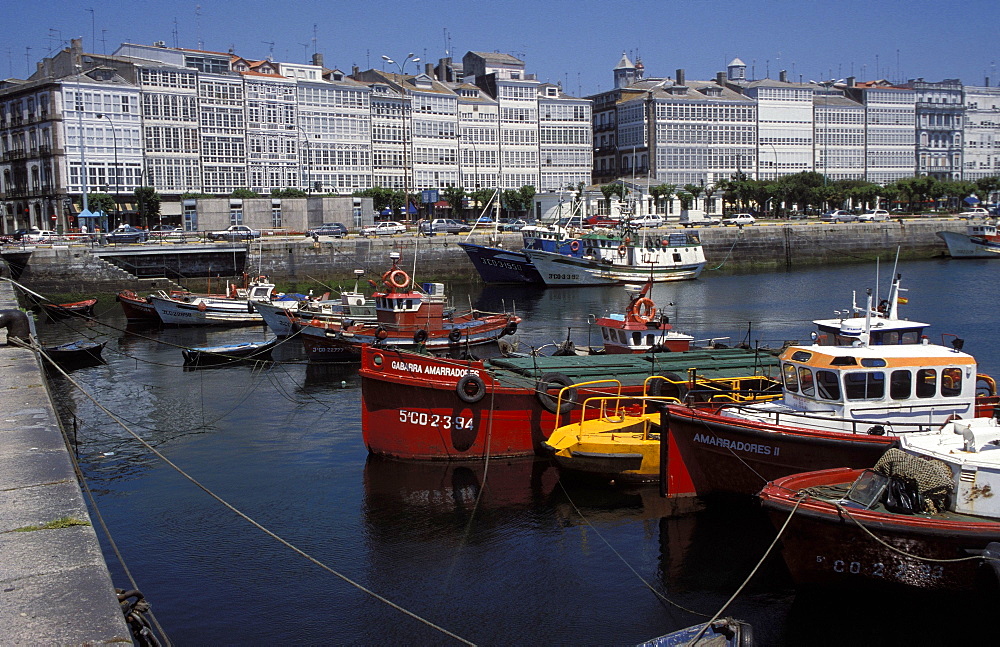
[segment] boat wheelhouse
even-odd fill
[[[995,382],[988,376],[978,374],[975,359],[960,350],[962,343],[957,339],[951,348],[926,343],[867,346],[867,332],[852,346],[791,346],[780,355],[783,398],[779,401],[742,405],[733,404],[704,408],[665,404],[664,419],[694,480],[698,495],[717,491],[753,494],[769,481],[795,473],[836,467],[869,468],[902,434],[932,430],[956,418],[993,417],[997,401]]]

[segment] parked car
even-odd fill
[[[845,210],[831,210],[821,215],[821,220],[828,222],[853,222],[858,221],[858,216]]]
[[[753,225],[756,220],[753,215],[745,213],[740,213],[738,214],[732,214],[723,219],[720,223],[724,226],[733,225],[740,226]]]
[[[990,215],[989,211],[985,208],[981,207],[974,207],[976,208],[971,208],[964,212],[958,214],[959,218],[967,219],[982,218],[988,218]]]
[[[887,210],[881,209],[874,209],[865,212],[857,217],[858,222],[872,222],[885,221],[889,219],[889,214]]]
[[[123,225],[118,227],[114,230],[107,234],[107,241],[111,243],[142,243],[147,241],[149,237],[149,232],[129,225]]]
[[[493,218],[484,214],[477,219],[477,224],[493,224]]]
[[[365,227],[361,229],[362,236],[374,236],[400,234],[406,232],[406,227],[401,223],[394,221],[382,221],[374,224],[374,225]]]
[[[618,226],[619,221],[608,216],[604,215],[592,215],[584,220],[584,228],[613,228]]]
[[[345,225],[338,222],[332,223],[325,223],[320,226],[310,230],[306,234],[307,237],[322,236],[328,236],[336,238],[341,238],[347,235],[348,231]]]
[[[663,218],[661,216],[653,214],[646,214],[648,215],[635,216],[630,219],[630,224],[635,227],[644,228],[655,228],[663,226],[664,222]]]
[[[48,230],[34,230],[22,235],[22,242],[33,243],[50,243],[55,241],[59,237],[55,232]]]
[[[150,238],[160,240],[170,238],[176,239],[179,238],[184,238],[185,232],[183,228],[170,225],[158,225],[150,229],[149,234]]]
[[[207,233],[207,238],[214,241],[225,240],[233,241],[240,240],[251,240],[261,238],[261,232],[244,225],[232,225],[225,230],[212,232]]]
[[[422,234],[437,233],[445,233],[452,234],[463,233],[471,231],[472,227],[465,223],[452,219],[442,218],[439,218],[428,221],[423,221],[418,226],[418,232]]]
[[[497,227],[500,231],[519,231],[529,223],[522,219],[518,219],[500,218]]]

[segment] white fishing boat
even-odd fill
[[[1000,237],[998,233],[996,224],[969,224],[965,233],[946,231],[938,231],[936,235],[945,242],[948,248],[949,254],[952,258],[1000,258]]]
[[[177,325],[217,325],[230,326],[263,325],[263,317],[253,308],[253,303],[257,301],[265,302],[271,299],[275,285],[269,282],[264,275],[242,288],[231,285],[226,297],[193,295],[172,296],[163,291],[149,297],[150,301],[163,323]]]

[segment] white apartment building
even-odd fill
[[[459,123],[458,96],[445,85],[423,73],[397,79],[410,98],[412,139],[410,148],[414,182],[411,188],[415,191],[461,186],[459,168]]]
[[[970,180],[993,176],[1000,176],[1000,87],[976,86],[964,86],[963,157],[964,162],[963,179]]]
[[[843,91],[832,88],[817,86],[814,91],[814,125],[815,133],[814,170],[833,180],[865,179],[865,110],[861,104],[844,96]]]
[[[557,191],[583,183],[590,184],[590,174],[592,162],[592,149],[591,110],[590,101],[565,95],[559,86],[552,84],[542,84],[539,88],[539,142],[540,178],[536,190],[541,191]]]
[[[298,144],[301,140],[298,128],[296,83],[279,74],[277,65],[268,60],[254,61],[234,56],[231,61],[231,68],[243,77],[243,89],[245,97],[247,188],[258,193],[269,193],[273,190],[300,186],[301,177],[299,172],[301,168]]]
[[[333,71],[330,75],[314,80],[311,73],[308,80],[300,80],[297,85],[298,132],[303,173],[300,187],[315,191],[348,194],[376,185],[395,186],[389,182],[380,184],[373,176],[373,141],[376,134],[373,124],[375,108],[372,102],[373,90],[366,85],[347,78],[340,71]],[[394,168],[397,172],[395,176],[400,184],[402,179],[401,138],[396,137],[396,153],[400,160]],[[396,101],[393,106],[398,110],[389,113],[398,117],[400,103]],[[384,137],[384,115],[378,132]],[[386,105],[380,104],[378,110],[383,111]],[[384,157],[387,149],[380,148]],[[383,182],[388,178],[378,177]]]
[[[499,104],[478,87],[468,83],[458,83],[452,87],[458,98],[459,122],[459,139],[461,186],[469,190],[498,188],[500,173],[499,137]]]
[[[743,91],[744,95],[756,101],[758,126],[757,131],[757,179],[772,179],[779,176],[813,170],[814,143],[813,100],[813,85],[786,82],[783,78],[777,81],[768,79],[748,83]]]
[[[916,93],[909,89],[894,87],[885,82],[875,81],[855,85],[847,88],[848,96],[860,102],[865,107],[866,119],[865,168],[867,181],[885,185],[896,180],[914,176],[916,169],[915,144],[916,105]]]
[[[469,51],[463,58],[463,70],[466,82],[473,82],[499,103],[499,118],[500,189],[516,189],[528,185],[538,187],[540,183],[539,162],[539,132],[538,109],[539,83],[532,75],[525,73],[523,61],[506,54]]]

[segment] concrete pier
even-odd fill
[[[19,347],[0,344],[0,556],[0,645],[132,643],[131,639],[79,485],[46,386],[45,379],[35,353]],[[0,280],[0,310],[18,308],[11,284]],[[44,528],[58,520],[69,520],[67,527]],[[0,343],[6,342],[6,331],[0,331]]]
[[[900,221],[849,224],[816,222],[768,222],[746,227],[702,227],[682,230],[700,236],[709,266],[723,273],[781,271],[797,267],[872,262],[875,258],[894,259],[898,248],[902,259],[919,259],[945,255],[948,249],[935,232],[943,230],[964,232],[967,222],[955,219],[914,218]],[[408,272],[416,265],[418,281],[478,280],[478,275],[458,243],[466,241],[487,245],[495,244],[488,232],[471,235],[418,236],[411,234],[366,239],[355,234],[343,239],[322,239],[317,243],[303,237],[271,238],[244,248],[240,260],[251,275],[265,274],[282,284],[296,284],[298,288],[317,286],[316,281],[353,281],[355,268],[363,269],[370,278],[385,272],[389,251],[398,251]],[[157,262],[156,255],[169,255],[170,245],[133,245],[108,251],[80,246],[55,245],[35,247],[19,280],[39,291],[65,293],[114,292],[124,288],[141,289],[165,289],[171,282],[152,278],[141,280],[125,271],[139,264],[148,268]],[[520,233],[500,234],[501,246],[513,250],[521,248]],[[654,230],[642,230],[644,235],[662,236],[678,228],[667,227]],[[198,261],[189,259],[191,276],[205,276]],[[198,248],[219,251],[233,248],[228,244],[221,246],[202,245]],[[193,287],[191,282],[168,272],[175,282]],[[218,277],[234,276],[219,270]],[[122,260],[130,252],[135,258]]]

